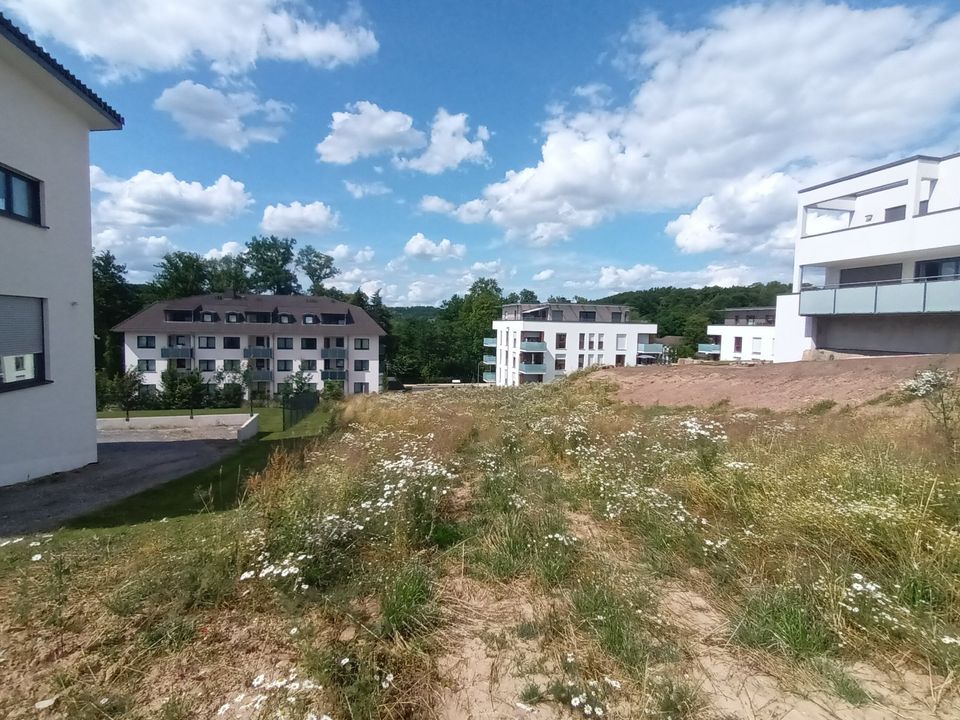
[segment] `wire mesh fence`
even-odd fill
[[[309,414],[316,408],[319,403],[319,394],[315,392],[306,392],[290,395],[284,395],[281,402],[282,412],[282,429],[285,430],[292,427]]]

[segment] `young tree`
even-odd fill
[[[273,235],[254,237],[247,243],[246,263],[250,270],[250,289],[255,292],[266,292],[278,295],[287,295],[298,294],[301,289],[294,270],[294,247],[297,241],[293,238],[280,238]]]
[[[318,251],[308,244],[298,252],[296,258],[296,266],[307,276],[311,283],[308,293],[314,295],[325,295],[323,282],[339,274],[340,270],[334,266],[332,257]]]
[[[126,420],[129,421],[131,411],[139,406],[141,399],[140,395],[143,378],[142,373],[134,366],[110,380],[110,392],[111,402],[125,411]]]
[[[550,303],[569,304],[570,300],[564,296],[558,296],[552,295],[548,297],[547,302]]]
[[[300,369],[288,376],[282,393],[286,396],[298,395],[303,393],[310,392],[311,375],[304,370]]]
[[[134,289],[125,279],[126,266],[117,262],[115,257],[109,250],[94,254],[93,261],[94,327],[95,341],[95,360],[97,369],[106,371],[111,376],[120,372],[120,354],[110,329],[136,311],[139,307]]]
[[[361,308],[367,310],[369,305],[369,298],[359,287],[357,290],[346,299],[346,302],[350,304]]]
[[[250,280],[247,270],[246,258],[243,254],[235,256],[226,255],[222,257],[207,260],[209,281],[208,286],[210,292],[221,293],[229,291],[235,291],[239,293],[248,293],[250,289]]]
[[[176,251],[166,254],[156,266],[157,270],[153,280],[148,284],[147,293],[151,300],[164,300],[206,294],[209,286],[209,272],[207,261],[197,253],[181,251]]]

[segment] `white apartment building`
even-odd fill
[[[857,354],[887,354],[960,352],[960,154],[943,157],[916,156],[800,190],[792,293],[777,298],[776,362],[803,360],[823,350]]]
[[[710,338],[710,343],[698,345],[698,354],[712,359],[735,362],[770,362],[774,360],[776,307],[743,307],[725,309],[723,324],[708,325],[707,334]]]
[[[97,460],[89,161],[89,132],[122,129],[124,119],[7,19],[0,14],[0,255],[0,486],[83,466]]]
[[[650,342],[657,334],[657,324],[631,322],[629,306],[542,303],[538,304],[513,304],[503,306],[501,319],[493,322],[495,337],[485,338],[483,364],[496,369],[484,372],[483,380],[501,386],[513,386],[529,383],[548,383],[570,372],[595,365],[633,366],[647,362],[656,362],[663,353],[663,345]]]
[[[124,334],[124,362],[126,367],[137,367],[143,374],[144,389],[149,392],[161,389],[161,375],[169,366],[184,371],[199,370],[206,383],[214,384],[218,371],[237,375],[249,366],[257,394],[268,396],[278,393],[291,374],[301,370],[307,373],[312,387],[319,390],[327,383],[341,383],[345,394],[363,394],[380,392],[380,339],[386,332],[361,308],[325,297],[221,294],[211,294],[155,303],[117,325],[113,330]]]

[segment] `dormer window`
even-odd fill
[[[202,322],[214,322],[214,317],[213,313],[208,312],[204,312],[201,316]]]
[[[290,314],[283,313],[279,315],[279,322],[283,324],[289,324],[293,322],[293,318]]]
[[[240,322],[242,318],[241,314],[234,312],[228,312],[226,315],[226,323],[236,323]]]
[[[308,314],[303,315],[303,320],[304,324],[313,324],[316,322],[316,318],[314,315]]]

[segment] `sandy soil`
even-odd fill
[[[782,411],[802,409],[820,400],[831,400],[840,405],[859,405],[892,389],[919,370],[935,366],[960,370],[960,355],[924,355],[905,357],[886,357],[746,366],[704,364],[608,369],[601,370],[591,377],[612,381],[619,386],[618,399],[625,403],[644,405],[707,406],[726,401],[733,407],[760,408]]]

